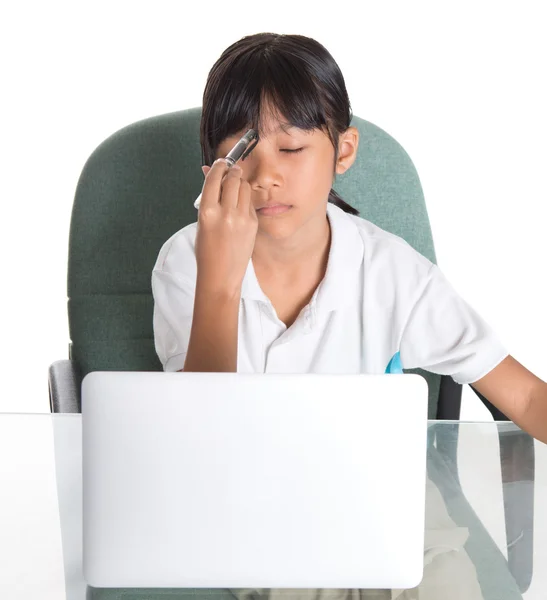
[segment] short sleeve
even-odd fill
[[[195,291],[195,283],[181,274],[174,275],[165,271],[153,269],[151,282],[154,302],[153,320],[154,340],[156,352],[163,366],[164,371],[178,371],[183,369],[188,347],[192,322]]]
[[[401,361],[405,369],[419,368],[442,375],[449,375],[459,384],[473,383],[484,376],[500,363],[509,353],[487,322],[459,296],[437,266],[432,264],[420,286],[401,335],[400,348]]]

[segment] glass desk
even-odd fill
[[[0,414],[0,598],[23,600],[30,599],[78,600],[111,598],[144,600],[189,598],[200,599],[253,600],[282,598],[289,600],[393,600],[451,600],[455,598],[497,600],[546,600],[547,594],[547,445],[534,440],[511,423],[462,423],[439,421],[429,421],[428,473],[424,583],[413,590],[212,590],[132,589],[100,590],[86,586],[82,573],[81,414]]]

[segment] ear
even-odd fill
[[[356,158],[359,141],[359,133],[357,128],[352,126],[347,129],[344,133],[339,136],[338,151],[339,149],[337,162],[335,168],[336,174],[342,174],[350,168]]]
[[[204,165],[201,168],[204,176],[206,176],[209,171],[211,168],[211,167]]]

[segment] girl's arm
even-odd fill
[[[516,424],[535,438],[547,444],[547,383],[536,376],[510,355],[486,375],[471,385]]]
[[[183,371],[206,372],[237,372],[238,325],[240,294],[222,294],[214,295],[199,285],[198,281],[196,291],[193,318],[187,354]]]
[[[192,325],[183,371],[220,372],[237,372],[238,321],[242,282],[252,254],[258,227],[258,219],[251,201],[250,184],[242,178],[242,169],[236,164],[230,170],[225,160],[218,159],[211,168],[204,166],[205,180],[199,212],[195,247],[196,251],[197,273]]]

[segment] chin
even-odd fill
[[[296,229],[296,228],[294,223],[276,221],[275,218],[264,222],[259,222],[258,229],[258,233],[272,239],[277,239],[279,240],[288,238],[292,236]]]

